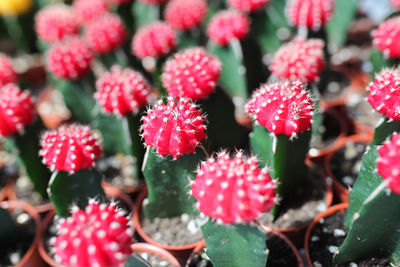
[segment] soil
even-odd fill
[[[331,262],[334,254],[339,246],[342,244],[347,234],[347,229],[343,226],[343,222],[345,214],[340,212],[337,212],[331,216],[320,220],[320,222],[316,225],[311,234],[309,243],[310,251],[310,257],[314,267],[323,267],[332,266]],[[378,252],[378,255],[362,260],[339,265],[337,267],[390,267],[390,260],[381,253]]]
[[[30,247],[34,239],[35,233],[35,224],[31,216],[27,213],[20,209],[14,209],[11,213],[11,215],[17,225],[18,229],[19,237],[17,237],[13,240],[4,241],[0,240],[0,266],[5,267],[13,266],[19,262],[20,262],[23,257]]]
[[[326,193],[326,185],[323,176],[319,173],[319,169],[315,167],[309,171],[309,181],[306,185],[299,187],[290,199],[282,200],[281,207],[282,209],[280,215],[273,222],[273,216],[269,213],[264,213],[260,216],[259,221],[262,224],[277,228],[290,228],[299,227],[310,223],[315,216],[327,208],[325,199]]]
[[[186,214],[182,214],[181,216],[170,218],[156,218],[152,221],[151,221],[143,216],[142,223],[142,227],[144,232],[157,242],[166,245],[181,246],[191,244],[202,240],[203,236],[200,227],[205,222],[206,218],[200,218],[196,216]]]
[[[375,128],[379,120],[383,116],[379,113],[375,112],[371,106],[366,99],[367,95],[361,93],[357,94],[351,94],[347,101],[347,107],[348,113],[352,119],[364,125],[368,126],[372,129]]]
[[[360,143],[349,141],[345,144],[347,145],[340,149],[332,156],[331,161],[331,168],[332,172],[338,182],[339,181],[344,187],[348,188],[353,186],[360,170],[362,158],[366,150],[367,144]]]
[[[137,253],[153,267],[174,267],[171,263],[161,258],[156,255],[151,254],[147,253]]]
[[[282,267],[297,266],[297,259],[290,246],[283,240],[277,236],[268,234],[266,242],[269,252],[266,267]],[[191,261],[187,265],[187,267],[212,267],[213,265],[209,259],[206,254],[205,249],[204,249],[199,252],[194,254]]]

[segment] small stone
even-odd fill
[[[320,262],[316,261],[314,262],[313,263],[314,267],[323,267],[323,266]]]
[[[354,182],[354,181],[353,177],[349,176],[346,176],[342,178],[343,183],[347,185],[347,186],[351,186]]]
[[[320,240],[321,239],[317,236],[312,236],[311,239],[312,242],[316,242]]]
[[[331,245],[333,246],[329,246],[328,251],[329,249],[329,252],[333,254],[337,252],[338,248],[339,247],[335,246]]]
[[[334,236],[337,237],[344,237],[346,234],[346,232],[341,229],[334,229]]]
[[[358,264],[357,264],[353,262],[352,261],[349,265],[349,267],[358,267]]]

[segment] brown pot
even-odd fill
[[[144,243],[136,243],[131,246],[133,252],[142,253],[146,253],[157,256],[167,261],[171,264],[176,267],[180,267],[181,266],[178,261],[172,254],[165,250],[159,247],[154,246],[150,244]]]
[[[133,223],[134,229],[140,237],[148,243],[166,250],[176,257],[183,265],[196,246],[198,246],[202,241],[197,242],[189,244],[182,246],[175,246],[165,245],[158,242],[154,240],[148,235],[143,230],[141,221],[142,207],[143,202],[147,195],[147,190],[144,190],[140,195],[135,205],[133,216]]]
[[[331,163],[332,158],[335,153],[336,152],[329,154],[328,154],[325,159],[324,165],[325,171],[328,176],[332,178],[333,188],[334,192],[341,202],[346,203],[348,202],[349,198],[349,190],[338,181],[332,172]],[[341,139],[337,151],[339,150],[346,145],[349,141],[361,143],[369,143],[372,141],[373,135],[370,133],[367,133],[363,134],[357,134]]]
[[[0,201],[3,201],[7,199],[9,195],[10,190],[12,190],[12,186],[13,186],[10,180],[9,180],[5,186],[1,189],[0,190]]]
[[[304,266],[303,261],[299,252],[293,243],[283,234],[275,230],[270,227],[262,225],[263,230],[268,234],[271,234],[277,236],[281,239],[285,241],[291,249],[292,251],[295,255],[297,259],[298,264],[297,265],[298,267],[302,267]],[[187,262],[187,266],[190,263],[192,258],[193,254],[200,252],[206,245],[205,240],[203,240],[194,248],[193,252]]]
[[[24,202],[12,200],[8,201],[0,202],[0,207],[9,210],[17,208],[21,209],[27,212],[31,216],[34,221],[35,225],[35,236],[30,247],[21,260],[15,267],[31,267],[33,266],[38,267],[45,266],[45,265],[40,256],[38,252],[38,245],[41,239],[42,231],[42,227],[39,215],[35,208],[29,204]]]
[[[121,189],[119,190],[121,190],[127,194],[137,194],[141,192],[145,188],[145,184],[143,183],[137,186],[129,186],[125,188]],[[102,186],[105,191],[107,187],[111,187],[116,188],[115,186],[107,182],[103,181],[102,182]]]
[[[45,248],[44,239],[44,235],[47,229],[53,220],[53,219],[56,214],[56,212],[53,205],[52,208],[49,212],[45,217],[43,221],[43,224],[41,237],[38,243],[38,251],[43,260],[49,265],[53,267],[63,267],[63,265],[57,264],[51,256],[50,256]],[[104,188],[107,198],[117,199],[122,201],[123,202],[131,209],[133,208],[133,204],[130,198],[119,189],[115,187],[111,186],[107,188]]]
[[[321,218],[325,218],[330,216],[338,211],[345,212],[345,211],[348,207],[348,203],[340,203],[342,204],[335,205],[327,209],[326,211],[322,212],[315,217],[307,229],[304,241],[304,245],[306,256],[307,263],[308,263],[310,267],[314,266],[310,257],[309,244],[310,239],[312,231]]]

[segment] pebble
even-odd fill
[[[314,267],[323,267],[321,263],[317,261],[314,261],[313,263]]]
[[[334,236],[337,237],[344,237],[346,235],[345,231],[344,231],[341,229],[334,229]]]
[[[346,176],[342,178],[343,183],[347,185],[347,186],[351,186],[352,185],[354,181],[353,177],[349,176]]]
[[[349,265],[349,267],[358,267],[358,264],[357,264],[353,262],[352,261]]]
[[[331,247],[330,245],[328,249],[329,251],[329,252],[333,254],[337,252],[338,248],[339,247],[335,246],[331,245]]]
[[[312,236],[311,239],[312,242],[316,242],[320,240],[321,239],[317,236]]]

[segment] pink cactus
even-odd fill
[[[389,19],[381,24],[373,34],[373,40],[374,44],[386,57],[393,58],[399,58],[400,56],[400,15]]]
[[[17,132],[22,132],[25,126],[29,124],[34,120],[35,116],[35,111],[33,101],[29,93],[25,91],[21,91],[15,84],[10,83],[0,88],[0,137],[6,137]]]
[[[110,10],[105,0],[74,0],[73,5],[74,10],[78,20],[82,23],[84,24],[89,22],[99,17]]]
[[[78,37],[74,36],[75,37],[68,37],[59,42],[54,43],[47,53],[46,56],[46,60],[47,68],[57,77],[62,79],[73,80],[78,79],[82,77],[90,71],[91,64],[93,59],[93,55],[90,49],[86,43]]]
[[[254,119],[263,126],[270,132],[277,135],[279,134],[283,134],[294,137],[298,133],[308,130],[312,124],[313,110],[313,103],[309,94],[301,82],[282,82],[278,83],[261,85],[261,88],[254,92],[252,97],[246,107],[249,114],[253,115]]]
[[[13,83],[17,82],[17,75],[15,71],[14,70],[11,59],[7,56],[4,54],[0,53],[0,88],[9,83]]]
[[[156,5],[157,3],[157,5],[166,3],[167,2],[169,1],[167,0],[139,0],[137,1],[142,2],[148,4],[152,4]]]
[[[400,120],[400,71],[397,69],[383,69],[380,73],[376,75],[375,80],[369,85],[367,89],[369,92],[368,101],[371,105],[376,111],[385,115],[389,118],[395,120]]]
[[[218,12],[212,19],[209,24],[208,29],[208,35],[212,41],[221,46],[227,45],[232,39],[236,39],[240,40],[245,38],[249,32],[250,26],[250,21],[248,17],[238,11],[230,10]]]
[[[222,67],[220,62],[216,57],[209,55],[203,48],[192,48],[178,53],[171,59],[166,62],[162,78],[163,85],[171,96],[178,96],[188,98],[195,100],[203,99],[209,96],[215,89],[220,75],[221,67]]]
[[[243,12],[250,13],[255,12],[265,7],[270,1],[271,0],[229,0],[228,3],[230,7],[234,8]]]
[[[50,43],[61,40],[65,36],[78,34],[79,30],[79,24],[74,13],[72,8],[64,4],[53,4],[55,5],[50,5],[42,9],[36,14],[35,19],[36,23],[35,28],[39,38],[46,42]]]
[[[388,185],[391,191],[396,192],[394,193],[400,194],[400,134],[396,133],[392,137],[390,141],[386,141],[378,150],[380,157],[377,161],[377,170],[378,174],[382,176],[382,178],[388,181]]]
[[[106,54],[112,51],[121,46],[125,42],[127,35],[126,29],[123,23],[120,18],[116,15],[108,13],[104,15],[88,24],[86,30],[85,35],[85,39],[90,47],[95,53],[102,54]]]
[[[390,1],[392,5],[398,9],[400,9],[400,0],[392,0]]]
[[[179,30],[188,30],[193,28],[197,26],[202,22],[205,17],[207,13],[207,4],[206,0],[171,0],[168,4],[165,11],[165,17],[167,22],[174,27]]]
[[[287,15],[289,20],[294,26],[299,27],[305,27],[309,29],[315,30],[319,30],[323,26],[330,20],[333,14],[335,1],[333,0],[289,0],[287,7]]]
[[[100,103],[103,109],[107,113],[113,113],[119,116],[121,116],[132,112],[137,113],[140,108],[148,104],[148,98],[151,92],[151,87],[141,74],[130,69],[123,69],[116,65],[111,68],[111,71],[103,74],[96,82],[97,91],[95,95],[96,100]]]
[[[52,171],[74,172],[83,169],[89,169],[93,167],[95,162],[100,156],[102,152],[102,140],[98,133],[93,131],[87,126],[75,124],[64,126],[62,126],[56,130],[52,131],[48,131],[43,134],[41,138],[41,147],[40,154],[43,158],[43,163],[50,167]]]
[[[132,2],[134,0],[108,0],[109,3],[116,4],[123,4]]]
[[[143,123],[141,128],[143,132],[142,135],[145,141],[145,145],[148,146],[154,147],[161,156],[168,154],[175,158],[187,153],[194,153],[202,140],[206,138],[205,129],[206,129],[205,122],[206,119],[197,108],[195,104],[191,103],[190,100],[182,98],[175,100],[171,97],[169,97],[166,104],[161,100],[151,109],[148,110],[146,116],[142,117]]]
[[[317,39],[312,39],[306,40],[299,38],[297,38],[292,41],[282,46],[275,55],[270,68],[272,72],[276,77],[286,79],[295,80],[299,80],[306,83],[315,81],[324,67],[324,52],[323,54],[324,41]]]
[[[201,163],[201,166],[197,173],[196,179],[191,183],[192,195],[197,199],[200,211],[205,215],[221,221],[226,224],[233,223],[252,222],[259,216],[261,212],[268,212],[276,202],[276,197],[275,192],[276,184],[271,178],[268,173],[268,168],[258,169],[258,159],[253,156],[246,160],[241,152],[238,152],[232,160],[226,152],[223,152],[218,155],[217,159],[211,158],[206,161]]]
[[[157,21],[147,25],[139,29],[136,33],[133,38],[132,45],[132,50],[135,56],[141,59],[148,57],[152,57],[157,58],[170,52],[175,46],[177,41],[177,37],[173,28],[169,25],[161,21]]]
[[[114,203],[110,204],[100,204],[94,200],[90,200],[88,205],[84,211],[75,206],[72,209],[72,216],[66,219],[61,219],[57,226],[58,230],[58,235],[55,240],[55,248],[56,260],[67,267],[87,267],[96,266],[101,267],[118,266],[122,266],[131,253],[132,235],[131,230],[128,224],[129,220],[124,216],[124,212],[119,210]]]

